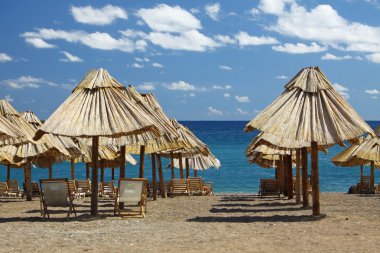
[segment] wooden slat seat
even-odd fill
[[[361,183],[358,183],[359,194],[360,193],[375,193],[375,190],[374,185],[371,185],[371,177],[369,176],[363,176],[361,180]]]
[[[7,182],[0,182],[0,196],[9,196],[8,193],[8,187]]]
[[[76,180],[76,187],[78,191],[79,192],[84,193],[86,197],[87,196],[91,196],[91,185],[89,180],[87,179],[85,180]]]
[[[176,195],[185,195],[190,196],[189,181],[186,179],[172,179],[170,188],[170,192],[169,192],[172,197]]]
[[[9,196],[20,197],[21,195],[21,190],[19,188],[18,180],[9,180],[7,181],[8,187],[8,194]]]
[[[206,193],[205,189],[204,188],[203,179],[200,177],[190,177],[189,179],[188,177],[189,187],[190,193],[193,195],[205,195]]]
[[[259,196],[262,197],[265,195],[277,195],[279,198],[280,196],[280,185],[278,180],[274,179],[261,179],[260,182],[260,187]]]
[[[106,197],[114,198],[116,193],[115,186],[114,187],[114,182],[113,180],[111,181],[106,181],[102,183],[102,195]]]

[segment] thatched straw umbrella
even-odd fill
[[[269,106],[247,124],[244,130],[247,132],[258,129],[268,135],[266,140],[276,146],[293,149],[298,149],[303,148],[303,153],[307,154],[306,148],[311,148],[313,195],[313,215],[320,215],[319,191],[318,152],[318,146],[328,147],[337,144],[343,145],[343,142],[347,140],[354,142],[358,140],[358,137],[366,133],[374,134],[372,130],[365,122],[334,88],[330,82],[318,67],[309,67],[303,69],[291,80],[286,84],[284,93],[279,97]]]
[[[74,141],[72,138],[63,136],[45,135],[50,137],[48,138],[54,140],[54,144],[59,146],[61,150],[62,149],[66,149],[70,156],[57,155],[59,156],[48,156],[42,157],[40,156],[33,160],[33,164],[39,167],[44,168],[49,168],[49,178],[52,178],[52,164],[69,160],[71,161],[71,179],[74,180],[74,159],[81,156],[82,152],[78,145]],[[22,112],[21,117],[23,118],[37,131],[42,124],[39,118],[31,111],[27,111],[23,113]]]
[[[197,171],[202,170],[206,170],[212,167],[216,168],[214,169],[218,169],[222,166],[220,162],[211,152],[208,156],[200,155],[193,156],[189,157],[183,156],[182,159],[182,163],[184,163],[188,162],[188,167],[194,171],[194,177],[198,176],[197,175]],[[180,168],[180,162],[179,158],[175,158],[173,161],[173,166],[176,168]],[[171,167],[170,163],[167,167]]]
[[[23,133],[23,132],[20,131],[17,125],[15,125],[11,122],[1,115],[0,116],[0,146],[6,145],[11,141],[21,142],[24,138],[24,142],[26,138]]]
[[[126,88],[111,76],[106,70],[100,68],[98,71],[91,70],[73,91],[71,95],[67,98],[45,122],[36,133],[35,139],[39,139],[46,133],[65,136],[74,137],[92,138],[92,159],[93,157],[92,180],[91,214],[96,216],[98,199],[97,191],[98,187],[98,159],[99,137],[103,137],[116,138],[127,135],[137,135],[149,131],[155,133],[158,137],[161,133],[154,125],[147,114],[134,105],[125,95],[122,91]],[[121,153],[123,156],[125,148],[122,147]]]

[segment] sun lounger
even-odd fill
[[[213,183],[211,182],[204,182],[203,186],[204,185],[205,194],[206,196],[213,195]]]
[[[76,187],[78,191],[78,192],[86,194],[84,195],[86,196],[91,196],[91,185],[89,180],[88,179],[86,180],[76,180]]]
[[[144,188],[148,183],[147,179],[143,178],[120,178],[118,182],[118,187],[116,193],[114,211],[114,215],[118,214],[122,216],[138,216],[145,217],[146,211],[146,191],[144,194]],[[121,202],[124,205],[123,210],[120,206]],[[137,208],[137,211],[133,210]]]
[[[37,182],[31,182],[31,196],[34,197],[39,197],[40,195],[40,190],[39,186]],[[23,186],[23,191],[21,193],[21,198],[25,198],[24,197],[26,193],[26,186],[24,181]]]
[[[8,193],[8,187],[7,182],[0,182],[0,196],[9,196]]]
[[[18,180],[9,180],[7,181],[8,187],[8,194],[9,196],[20,197],[21,195],[21,190],[19,188]]]
[[[278,180],[274,179],[261,179],[260,181],[260,185],[259,196],[262,197],[265,195],[277,195],[279,198],[280,196],[280,185]]]
[[[201,177],[190,177],[189,179],[188,177],[189,187],[189,188],[191,195],[201,195],[201,196],[206,194],[206,192],[204,188],[203,181]]]
[[[103,182],[101,186],[102,195],[106,197],[109,197],[114,198],[116,193],[113,179],[112,181],[107,182]]]
[[[374,185],[371,185],[371,177],[369,176],[363,176],[361,180],[361,183],[358,183],[358,185],[359,193],[363,194],[364,193],[368,193],[372,194],[375,193]]]
[[[73,198],[83,198],[85,197],[85,193],[83,192],[79,192],[76,186],[76,184],[75,180],[68,180],[68,189],[70,193],[70,196]]]
[[[172,197],[173,197],[176,195],[185,195],[190,196],[189,181],[186,179],[172,179],[170,187],[169,195]]]
[[[68,218],[72,212],[77,217],[70,193],[68,185],[68,179],[40,179],[41,193],[41,201],[43,209],[42,216],[50,218],[48,207],[68,207],[69,209],[67,215]]]

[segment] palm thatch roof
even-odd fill
[[[84,78],[73,91],[72,93],[56,110],[45,122],[36,133],[35,139],[39,139],[43,134],[48,133],[65,136],[78,137],[91,137],[98,136],[115,138],[127,135],[139,134],[147,131],[151,131],[159,137],[160,133],[158,129],[150,119],[148,115],[140,109],[131,101],[127,97],[122,91],[126,88],[115,79],[105,70],[101,68],[96,71],[91,69]]]
[[[122,92],[138,107],[147,114],[149,115],[152,121],[159,129],[162,135],[158,137],[153,134],[154,133],[148,132],[142,133],[138,135],[124,136],[116,139],[110,138],[102,138],[101,145],[116,145],[118,146],[125,145],[128,153],[138,154],[140,151],[140,146],[144,145],[146,154],[159,152],[165,150],[172,150],[179,149],[187,145],[181,140],[178,133],[162,110],[158,102],[152,94],[141,94],[137,92],[133,86],[130,86]],[[154,101],[154,104],[151,102]]]
[[[25,119],[28,123],[32,124],[36,128],[40,127],[42,124],[42,122],[40,120],[32,111],[29,110],[24,112],[21,115],[21,117]]]
[[[366,133],[374,135],[373,131],[369,126],[344,99],[334,88],[330,82],[318,67],[309,67],[303,69],[292,79],[285,85],[285,90],[282,95],[247,124],[244,130],[247,132],[257,129],[268,134],[267,141],[278,147],[294,148],[309,147],[313,141],[322,146],[328,147],[337,143],[343,145],[343,142],[347,140],[354,142],[359,139],[356,138]]]
[[[15,142],[18,143],[26,140],[26,139],[23,133],[19,129],[17,125],[15,125],[1,115],[0,116],[0,146]]]
[[[210,153],[208,156],[200,155],[193,156],[188,158],[189,160],[189,168],[195,170],[206,170],[212,167],[218,169],[222,166],[220,162],[214,155]],[[173,159],[175,169],[176,168],[180,168],[179,162],[179,158],[175,158],[176,159]],[[185,161],[186,157],[182,157],[182,164],[185,164]],[[168,167],[172,166],[169,163]]]
[[[174,127],[182,140],[186,143],[186,147],[173,151],[172,152],[175,158],[177,158],[181,155],[182,156],[190,157],[192,156],[201,155],[208,156],[211,152],[206,144],[204,143],[198,138],[195,135],[191,130],[179,123],[176,119],[172,119],[171,122]],[[161,153],[164,157],[168,157],[170,156],[170,152],[168,151],[166,151]]]

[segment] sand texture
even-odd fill
[[[147,202],[147,218],[123,218],[113,216],[113,201],[103,199],[99,204],[99,217],[91,219],[89,215],[90,198],[75,201],[78,218],[65,219],[65,212],[52,212],[50,220],[41,218],[40,213],[40,204],[38,198],[30,202],[20,199],[0,198],[0,221],[1,227],[0,252],[174,252],[298,252],[377,252],[380,248],[380,195],[349,195],[342,193],[321,193],[321,211],[324,215],[316,218],[311,216],[311,210],[295,204],[295,200],[288,200],[284,198],[259,198],[255,195],[232,195],[177,197]]]

